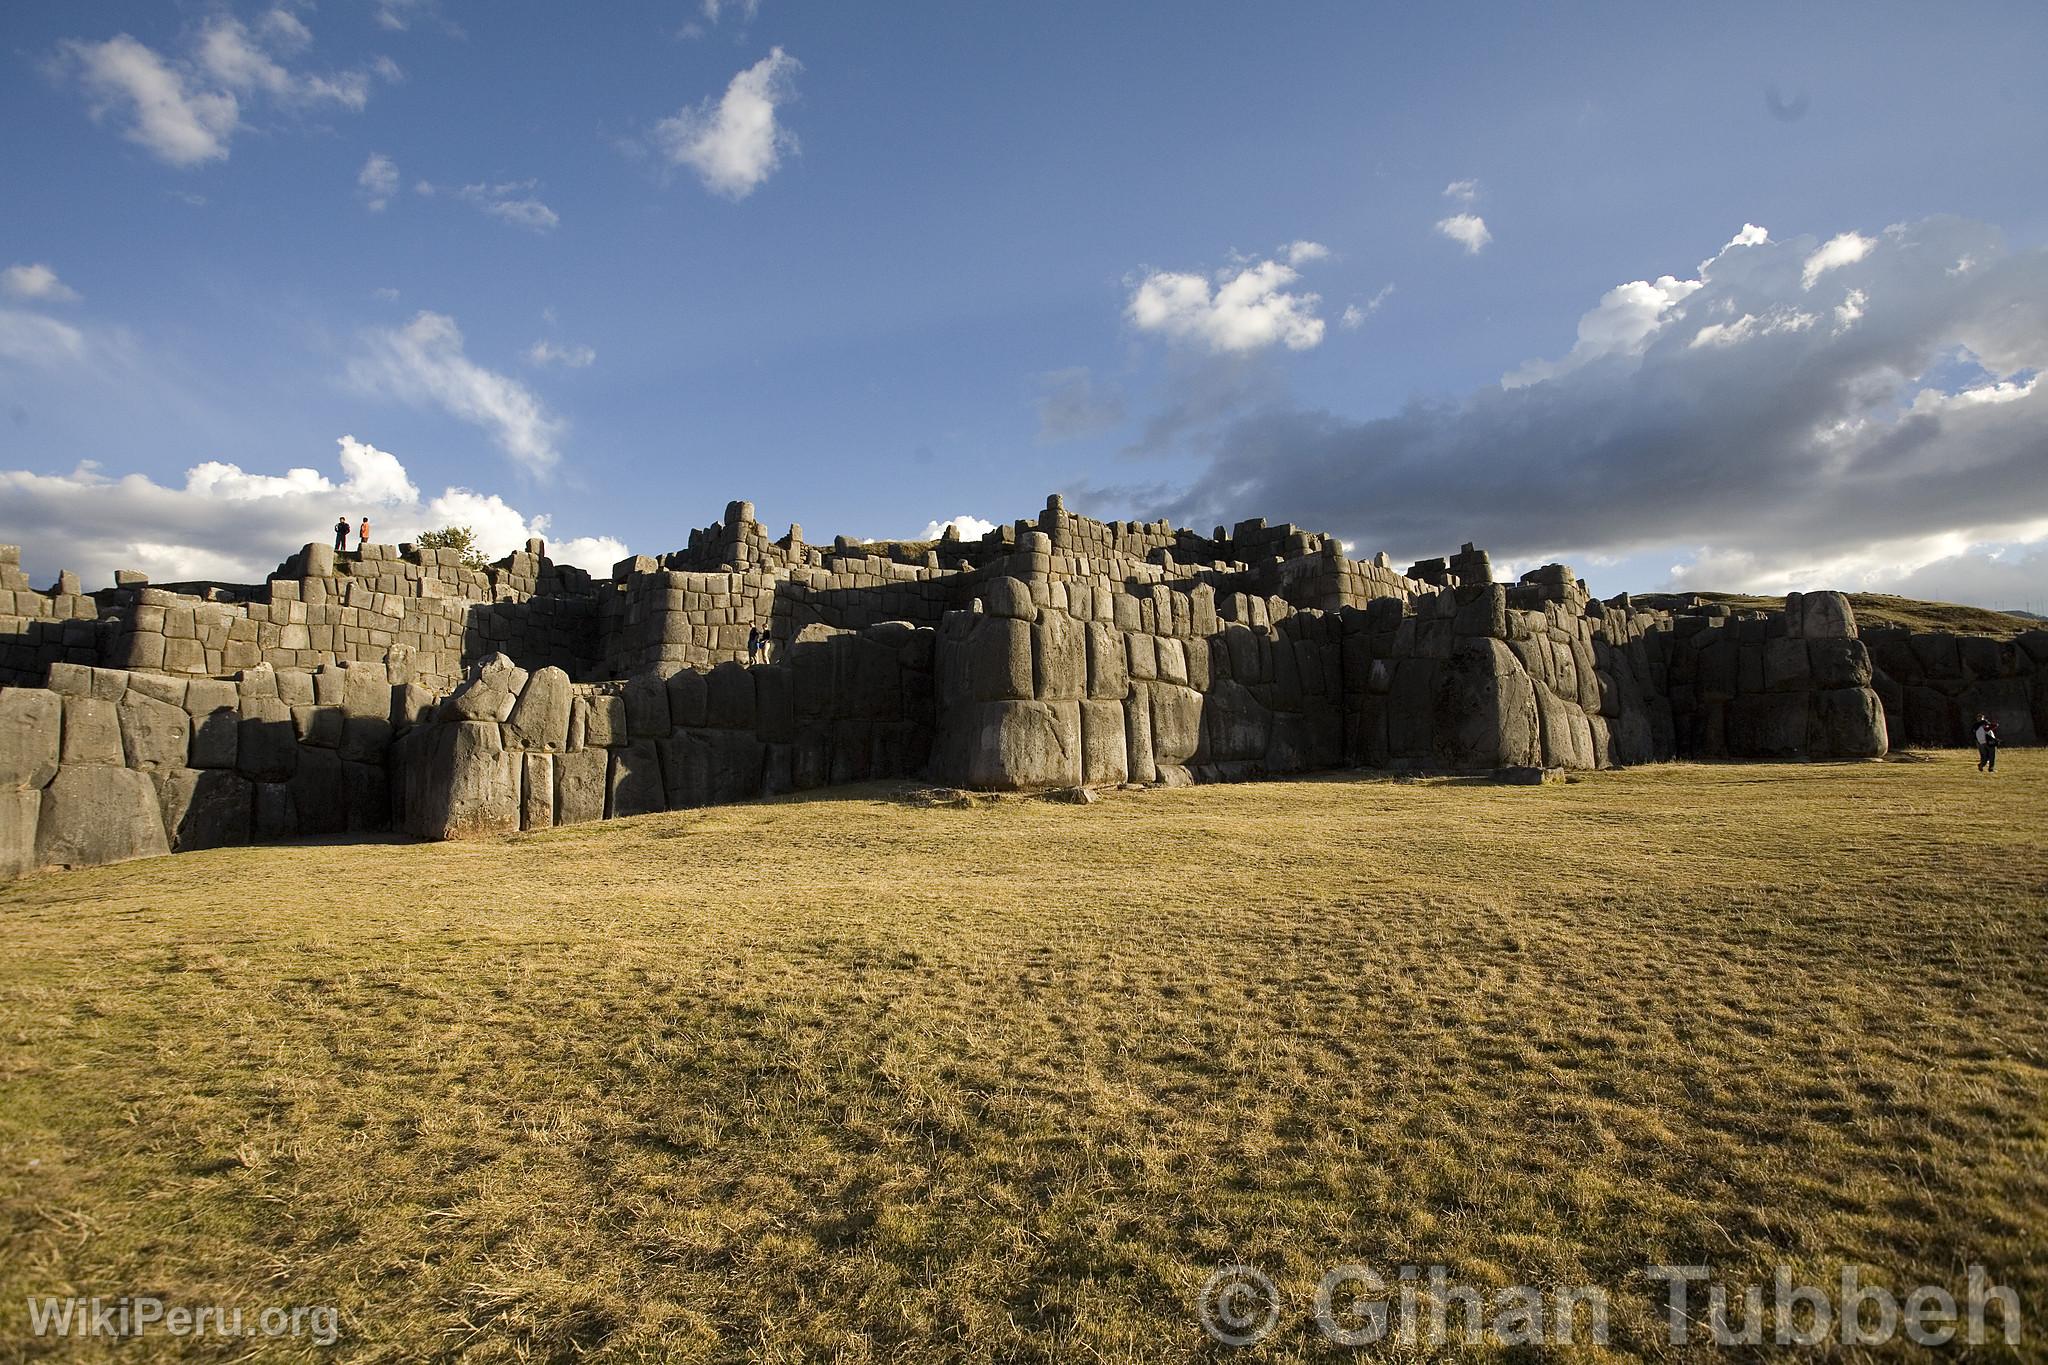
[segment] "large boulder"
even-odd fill
[[[604,819],[607,786],[608,754],[605,748],[588,747],[581,750],[557,756],[554,773],[556,805],[554,822],[560,826]]]
[[[1033,695],[1034,676],[1031,622],[1008,617],[984,616],[978,619],[968,641],[971,699],[984,702],[1030,699]]]
[[[1130,690],[1126,650],[1120,633],[1112,623],[1100,621],[1087,622],[1088,696],[1092,699],[1121,701]]]
[[[1202,709],[1209,755],[1219,762],[1262,760],[1266,757],[1272,736],[1273,716],[1245,687],[1231,679],[1213,682]],[[1180,762],[1191,756],[1191,752],[1175,757],[1163,757],[1162,762]]]
[[[1808,754],[1808,694],[1787,692],[1746,695],[1735,699],[1727,705],[1725,726],[1727,754],[1739,758],[1794,758]]]
[[[254,799],[252,783],[238,774],[220,769],[173,768],[153,774],[167,837],[173,852],[245,844],[251,839]]]
[[[297,769],[302,751],[296,740],[296,730],[289,706],[275,698],[256,698],[242,703],[236,747],[238,770],[245,776],[260,782],[279,782],[289,779]],[[302,752],[311,754],[325,751],[308,747]]]
[[[407,832],[430,839],[457,839],[518,831],[520,824],[521,772],[518,753],[504,749],[499,725],[491,722],[461,721],[429,726],[424,743],[413,748],[407,765],[404,815]]]
[[[41,792],[37,789],[0,786],[0,881],[12,879],[34,869],[36,865],[36,833],[41,804]]]
[[[1017,619],[1028,621],[1036,617],[1037,609],[1027,584],[1015,578],[1000,577],[992,579],[984,586],[980,599],[987,615],[994,617]]]
[[[169,853],[170,848],[156,791],[149,777],[142,772],[102,763],[65,764],[43,790],[36,828],[35,859],[39,866],[83,867]]]
[[[982,703],[973,708],[965,777],[967,786],[997,790],[1025,790],[1080,785],[1082,778],[1082,741],[1079,703],[1071,702],[1003,701]]]
[[[1851,758],[1879,758],[1888,751],[1888,734],[1883,710],[1874,691],[1866,687],[1847,687],[1815,693],[1813,713],[1809,722],[1809,747],[1814,757]]]
[[[1180,766],[1193,759],[1202,747],[1202,696],[1189,688],[1164,683],[1154,682],[1143,685],[1151,700],[1150,726],[1156,766]]]
[[[1083,625],[1062,612],[1048,610],[1042,613],[1032,628],[1031,639],[1035,696],[1040,700],[1055,701],[1078,700],[1088,694],[1088,637]]]
[[[1457,771],[1540,765],[1541,759],[1541,725],[1532,681],[1504,642],[1493,638],[1463,637],[1456,640],[1437,673],[1432,713],[1432,753],[1437,762]]]
[[[1788,633],[1792,638],[1810,640],[1855,638],[1858,634],[1852,607],[1846,595],[1834,590],[1787,594],[1785,613]]]
[[[516,748],[541,753],[559,753],[567,750],[573,695],[572,684],[566,672],[550,665],[534,671],[521,691],[506,723],[507,738]]]
[[[91,764],[124,765],[124,755],[117,707],[114,702],[83,695],[66,695],[63,699],[63,723],[61,757],[64,765]]]
[[[1130,780],[1124,706],[1122,700],[1091,700],[1080,703],[1082,740],[1082,782],[1089,784],[1114,784]]]
[[[60,695],[42,689],[0,688],[0,791],[11,789],[40,789],[56,775],[59,762],[63,707]]]
[[[641,739],[611,751],[607,806],[612,817],[621,818],[663,811],[666,806],[662,769],[656,741]]]
[[[464,681],[450,696],[445,704],[447,718],[465,721],[503,721],[510,715],[518,695],[528,681],[528,674],[507,656],[499,652],[479,662],[468,671]]]

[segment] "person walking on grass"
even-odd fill
[[[1978,771],[1983,772],[1995,772],[1998,743],[1997,724],[1981,712],[1976,719],[1973,735],[1979,754]]]
[[[358,534],[358,546],[359,552],[367,547],[371,533],[371,524],[369,519],[366,515],[361,522]]]
[[[334,528],[335,539],[334,548],[337,552],[345,552],[350,529],[346,516],[341,516],[337,521]]]

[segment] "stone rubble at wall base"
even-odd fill
[[[150,585],[137,573],[90,595],[67,573],[49,593],[30,588],[13,547],[0,547],[0,683],[0,761],[0,876],[247,842],[398,830],[435,839],[480,837],[895,777],[990,791],[1072,791],[1126,784],[1185,785],[1336,768],[1522,774],[1699,758],[1853,759],[1883,756],[1893,735],[1917,744],[1958,744],[1977,710],[1994,715],[2010,744],[2048,733],[2048,632],[2003,640],[1858,628],[1841,593],[1796,594],[1775,614],[1595,601],[1562,564],[1501,585],[1475,547],[1409,567],[1349,560],[1331,537],[1254,520],[1204,536],[1163,523],[1103,523],[1070,514],[1055,496],[1036,520],[925,544],[809,546],[798,527],[773,540],[742,501],[672,555],[624,560],[605,581],[550,562],[540,541],[479,572],[448,551],[369,546],[353,554],[308,544],[263,585]],[[753,629],[770,638],[767,663],[745,664]]]

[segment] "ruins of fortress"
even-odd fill
[[[1988,711],[2014,744],[2048,731],[2048,631],[2009,639],[1858,628],[1841,593],[1794,595],[1780,613],[1594,600],[1567,566],[1549,565],[1502,585],[1475,548],[1407,567],[1349,559],[1332,537],[1257,519],[1202,535],[1162,523],[1100,522],[1069,513],[1056,495],[1036,519],[925,545],[807,544],[799,527],[773,539],[742,501],[672,554],[622,561],[606,581],[549,561],[539,541],[479,572],[446,549],[305,546],[262,585],[150,585],[137,573],[90,594],[68,572],[47,592],[30,588],[12,546],[0,550],[0,876],[253,841],[392,829],[435,840],[515,832],[894,777],[1002,792],[1219,781],[1340,768],[1448,772],[1611,767],[1685,758],[1860,759],[1883,756],[1891,739],[1918,746],[1964,743],[1968,716]],[[756,626],[772,639],[768,662],[748,666],[746,642]]]

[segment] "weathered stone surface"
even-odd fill
[[[63,717],[61,757],[62,764],[99,764],[124,765],[124,756],[117,708],[114,703],[86,696],[68,694],[63,697]]]
[[[692,668],[686,668],[670,676],[667,681],[670,722],[673,727],[682,728],[704,727],[709,711],[709,686],[707,674]]]
[[[244,775],[260,782],[285,781],[297,771],[301,753],[290,711],[281,701],[259,699],[244,703],[239,723],[237,741],[237,769]],[[303,752],[310,754],[324,751],[308,747]]]
[[[1788,632],[1792,637],[1810,640],[1855,638],[1858,634],[1853,609],[1846,595],[1835,590],[1788,594],[1785,612]]]
[[[1432,723],[1433,753],[1435,760],[1453,771],[1536,765],[1541,763],[1540,722],[1532,682],[1506,644],[1496,639],[1467,637],[1457,640],[1437,674]]]
[[[1062,612],[1047,610],[1031,628],[1031,645],[1034,695],[1040,700],[1058,701],[1077,700],[1086,695],[1088,690],[1087,638],[1084,627]]]
[[[1150,726],[1156,766],[1184,764],[1195,757],[1202,744],[1202,696],[1191,689],[1164,683],[1153,682],[1143,685],[1151,700]]]
[[[341,754],[345,761],[366,764],[384,764],[393,736],[393,728],[390,722],[380,717],[349,716],[344,721]]]
[[[1272,738],[1274,716],[1248,689],[1233,680],[1215,682],[1202,709],[1209,756],[1218,762],[1263,761]]]
[[[971,699],[983,702],[1030,699],[1034,690],[1034,665],[1030,623],[1020,619],[998,616],[984,616],[978,620],[969,640],[971,689]]]
[[[393,694],[387,667],[381,662],[357,662],[350,665],[344,676],[343,707],[349,717],[390,721],[393,713]]]
[[[672,727],[668,704],[668,690],[664,679],[653,675],[642,675],[629,681],[623,690],[628,733],[635,740],[667,737]]]
[[[622,818],[665,810],[665,795],[659,755],[655,741],[642,739],[612,750],[608,787],[607,809],[611,818]]]
[[[523,830],[541,830],[553,827],[556,804],[555,781],[555,758],[551,753],[529,752],[522,755],[522,791],[520,825]]]
[[[208,710],[193,720],[193,737],[185,761],[194,767],[233,767],[242,758],[242,714],[233,710]]]
[[[285,782],[254,782],[253,837],[261,842],[294,838],[299,832],[297,814],[290,788]]]
[[[542,667],[530,676],[506,722],[506,738],[515,748],[541,753],[561,753],[568,748],[572,687],[568,674],[558,667]]]
[[[141,770],[183,768],[187,762],[191,723],[190,718],[182,708],[132,691],[118,703],[117,709],[126,766]]]
[[[609,752],[603,747],[587,747],[581,750],[558,756],[555,765],[556,825],[568,825],[600,820],[605,817]]]
[[[1878,758],[1888,751],[1888,735],[1883,711],[1874,692],[1867,687],[1846,687],[1817,693],[1809,740],[1816,757],[1853,758]]]
[[[40,789],[56,775],[59,760],[64,701],[59,694],[42,689],[0,688],[0,791],[19,788]]]
[[[77,764],[65,763],[49,784],[42,789],[35,836],[35,859],[38,866],[86,867],[170,852],[156,790],[147,774],[104,763],[90,762]],[[68,702],[90,701],[73,696]]]
[[[333,705],[303,704],[290,707],[296,741],[302,745],[325,748],[338,748],[342,745],[347,714],[342,707]]]
[[[1849,687],[1868,687],[1872,680],[1871,664],[1865,645],[1858,638],[1816,638],[1807,641],[1808,667],[1812,686],[1822,691]]]
[[[254,793],[252,783],[235,773],[218,769],[171,768],[152,774],[170,847],[174,851],[241,845],[250,842],[254,815]]]
[[[1808,740],[1807,727],[1809,708],[1806,694],[1793,692],[1744,695],[1729,702],[1726,717],[1727,752],[1738,757],[1787,758],[1806,756]]]
[[[503,721],[510,715],[518,694],[528,681],[527,671],[520,668],[507,656],[500,652],[478,663],[470,669],[463,682],[444,704],[449,717],[464,721]]]
[[[1124,709],[1129,781],[1148,783],[1156,778],[1156,760],[1151,729],[1151,698],[1140,685],[1122,703]]]
[[[345,791],[346,827],[349,832],[362,832],[394,828],[393,785],[387,769],[381,765],[343,760],[343,784]]]
[[[1027,790],[1080,784],[1082,740],[1078,702],[1001,701],[980,703],[969,731],[974,740],[967,759],[968,785],[995,790]]]
[[[707,702],[706,706],[707,724],[715,729],[752,730],[755,720],[755,685],[751,670],[738,662],[727,662],[714,668],[706,677]]]
[[[1089,700],[1080,703],[1082,748],[1081,769],[1083,782],[1087,784],[1121,783],[1130,779],[1130,773],[1123,702],[1119,700]]]
[[[627,743],[630,737],[623,696],[600,693],[588,698],[589,711],[586,726],[585,742],[588,747],[605,748]]]
[[[36,833],[41,804],[41,792],[37,788],[0,786],[0,880],[13,879],[36,868]]]
[[[492,722],[465,721],[436,724],[428,729],[425,750],[415,754],[408,768],[405,813],[407,831],[423,837],[442,839],[468,838],[518,831],[520,817],[521,771],[518,753],[504,749],[500,727]]]
[[[980,598],[987,616],[1017,619],[1028,621],[1035,619],[1037,608],[1026,585],[1020,580],[1004,577],[990,579],[984,587]]]
[[[287,782],[297,814],[301,834],[312,836],[344,833],[348,827],[348,805],[344,763],[338,751],[308,748],[302,751],[297,768]]]

